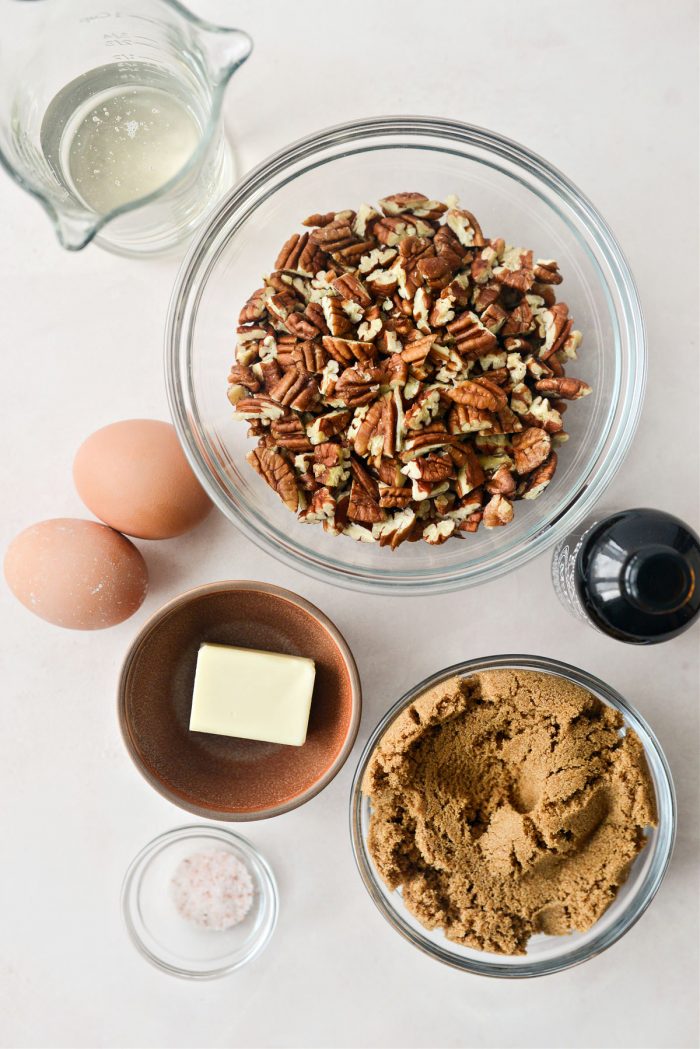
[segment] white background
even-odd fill
[[[257,550],[216,514],[187,538],[143,546],[152,574],[152,592],[136,618],[112,630],[91,634],[64,632],[32,617],[1,587],[3,669],[1,689],[0,1037],[4,1046],[533,1046],[685,1047],[697,1045],[698,630],[659,648],[637,649],[613,642],[564,616],[550,587],[546,554],[498,583],[445,598],[391,600],[353,595],[306,579]],[[433,2],[366,0],[344,3],[209,0],[196,9],[214,18],[232,18],[254,36],[257,50],[229,87],[226,115],[244,171],[297,136],[358,116],[408,112],[455,117],[503,132],[549,158],[588,194],[614,228],[636,274],[648,326],[651,377],[640,432],[607,500],[611,506],[661,506],[698,525],[697,160],[697,8],[693,0]],[[669,875],[649,912],[613,949],[576,970],[532,982],[493,981],[450,971],[406,945],[374,909],[354,869],[347,832],[348,789],[360,746],[388,704],[429,672],[463,658],[510,651],[542,653],[578,664],[607,680],[639,708],[658,733],[674,772],[681,807],[678,844]],[[273,581],[305,595],[334,619],[354,650],[364,682],[365,706],[358,744],[342,774],[309,805],[272,821],[241,828],[274,865],[281,891],[280,925],[266,953],[238,975],[204,985],[179,982],[148,966],[128,943],[119,912],[120,879],[133,855],[152,837],[189,819],[149,789],[125,756],[115,718],[115,684],[121,660],[135,631],[160,604],[192,585],[228,576]],[[121,417],[167,417],[161,362],[164,317],[178,261],[128,262],[91,247],[74,256],[60,250],[40,208],[2,176],[0,180],[0,309],[3,544],[28,523],[56,515],[87,516],[71,484],[71,461],[80,442],[95,429]],[[11,26],[11,0],[2,0],[0,32]]]

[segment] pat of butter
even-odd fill
[[[189,729],[193,731],[299,746],[305,743],[315,676],[315,663],[307,658],[206,643],[201,645],[198,654]]]

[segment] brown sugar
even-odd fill
[[[533,933],[562,934],[591,927],[611,904],[645,842],[644,828],[656,825],[654,793],[641,743],[633,731],[624,729],[622,717],[579,686],[552,675],[521,670],[493,670],[465,679],[451,678],[420,696],[391,725],[373,753],[362,788],[373,804],[368,843],[373,862],[390,889],[401,887],[405,905],[427,929],[442,928],[450,940],[481,950],[506,954],[523,954]]]

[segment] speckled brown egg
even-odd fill
[[[162,421],[137,419],[114,423],[95,432],[81,445],[74,460],[73,473],[78,493],[89,510],[108,525],[128,535],[145,539],[164,539],[183,534],[198,525],[210,511],[212,504],[196,478],[182,450],[173,426]]]
[[[130,617],[142,604],[148,589],[148,572],[142,555],[128,539],[107,526],[83,519],[57,518],[37,523],[24,530],[9,544],[4,563],[5,576],[12,593],[31,611],[54,625],[81,630],[95,630],[112,626]]]

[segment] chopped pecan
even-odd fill
[[[534,279],[534,274],[532,268],[522,267],[515,269],[511,269],[506,266],[495,267],[493,273],[493,277],[495,281],[503,287],[509,288],[521,295],[526,294],[532,286]],[[486,517],[484,521],[487,528],[486,521]]]
[[[503,327],[506,322],[511,317],[498,303],[494,302],[482,313],[480,318],[481,324],[493,334],[497,334]]]
[[[463,264],[466,256],[465,249],[456,235],[448,226],[442,225],[436,233],[433,242],[437,257],[444,261],[454,274]]]
[[[364,404],[368,404],[375,400],[379,385],[381,373],[376,373],[370,369],[364,370],[357,367],[352,367],[344,370],[338,379],[334,391],[334,398],[348,407],[357,407]]]
[[[373,525],[373,534],[381,546],[388,546],[392,549],[396,549],[401,543],[412,538],[417,522],[415,512],[411,509],[405,509],[388,517],[386,521]]]
[[[556,452],[552,451],[548,459],[540,466],[527,478],[523,488],[520,492],[520,497],[527,500],[532,500],[540,496],[550,482],[556,470],[558,460]]]
[[[456,488],[458,496],[463,497],[482,485],[485,479],[485,473],[473,448],[467,445],[463,445],[458,449],[462,454],[458,469]]]
[[[329,331],[332,336],[341,337],[352,332],[352,323],[343,310],[341,298],[335,296],[325,295],[321,301],[321,306],[326,324]]]
[[[266,288],[260,288],[253,292],[241,310],[239,316],[239,325],[245,325],[257,321],[266,316]]]
[[[353,301],[363,307],[371,306],[373,301],[363,284],[355,275],[348,273],[334,279],[331,283],[341,299]]]
[[[482,247],[486,244],[480,226],[473,214],[463,209],[451,208],[446,212],[446,223],[455,235],[461,245],[468,248],[475,247]]]
[[[402,509],[408,506],[412,500],[411,488],[407,486],[400,487],[395,486],[380,487],[380,497],[379,504],[381,508],[385,509],[398,508]]]
[[[307,436],[312,445],[320,444],[332,437],[342,433],[347,429],[351,418],[351,412],[347,410],[337,410],[317,417],[307,428]]]
[[[493,352],[498,344],[496,336],[484,326],[479,318],[474,313],[466,312],[447,325],[447,330],[455,340],[457,349],[461,354],[476,357]]]
[[[299,453],[311,450],[312,445],[306,433],[303,423],[297,414],[271,421],[270,432],[277,446],[285,448],[290,452]]]
[[[448,414],[448,423],[450,432],[454,434],[460,434],[493,430],[495,426],[495,415],[491,412],[457,402]]]
[[[464,520],[459,526],[459,530],[467,531],[472,533],[476,532],[484,516],[483,511],[475,511]]]
[[[588,395],[592,392],[590,386],[581,380],[570,377],[560,377],[558,378],[549,378],[541,379],[535,384],[537,391],[548,396],[553,396],[561,398],[565,400],[576,400]]]
[[[404,449],[401,453],[400,457],[403,462],[409,462],[417,457],[458,443],[459,437],[448,433],[442,425],[436,424],[425,427],[421,430],[410,434],[405,438]]]
[[[379,455],[383,448],[383,436],[380,432],[380,427],[383,416],[383,404],[382,400],[376,400],[370,407],[359,427],[353,443],[353,448],[356,455],[363,456],[368,452],[373,438],[379,436]]]
[[[547,397],[538,396],[532,402],[527,412],[522,415],[523,420],[531,426],[540,427],[548,433],[553,434],[562,430],[563,426],[563,421],[560,414],[556,409],[552,407]]]
[[[229,383],[234,384],[239,384],[244,387],[248,392],[253,393],[258,392],[261,388],[261,383],[249,366],[245,366],[240,364],[236,364],[231,367],[228,378]]]
[[[387,216],[372,223],[372,233],[380,243],[389,247],[396,247],[404,237],[420,235],[430,235],[431,229],[426,223],[412,216],[405,215],[398,217]]]
[[[429,424],[436,416],[440,408],[440,391],[436,389],[427,389],[420,392],[405,413],[404,423],[407,430],[419,430]]]
[[[450,283],[453,271],[448,262],[443,257],[425,257],[418,260],[417,267],[418,276],[427,284],[431,291],[435,291],[443,289]]]
[[[331,223],[339,217],[344,217],[351,220],[352,213],[350,211],[340,215],[332,211],[327,213],[315,213],[302,220],[301,224],[306,227],[325,227]]]
[[[456,524],[453,520],[447,519],[440,520],[442,521],[433,522],[426,526],[423,532],[423,540],[432,545],[440,545],[446,541],[455,530]]]
[[[487,244],[476,256],[472,261],[470,271],[472,279],[475,284],[484,284],[491,279],[494,267],[498,261],[498,248],[491,244]]]
[[[404,467],[403,472],[412,480],[420,481],[430,486],[437,485],[453,477],[455,473],[454,464],[450,456],[430,454],[422,458],[411,461]]]
[[[505,402],[505,395],[501,389],[483,379],[478,380],[467,380],[452,389],[446,390],[446,395],[456,403],[495,413]]]
[[[286,414],[286,409],[280,404],[268,397],[257,394],[253,397],[245,398],[238,401],[235,406],[236,413],[240,418],[248,420],[256,420],[263,424],[279,418]]]
[[[291,352],[291,357],[290,362],[296,365],[299,369],[312,373],[321,373],[328,362],[329,358],[322,345],[315,341],[311,340],[307,340],[294,346]]]
[[[285,318],[285,323],[290,333],[301,339],[309,340],[314,338],[319,335],[319,329],[311,321],[301,314],[295,313],[291,313]]]
[[[502,336],[514,336],[528,333],[534,329],[534,319],[531,307],[525,298],[513,309],[510,311],[501,330]]]
[[[494,281],[490,281],[482,285],[477,286],[474,290],[472,296],[472,303],[477,314],[483,313],[493,304],[501,298],[501,287]]]
[[[513,517],[513,508],[512,503],[501,494],[494,494],[489,502],[484,509],[483,514],[483,523],[486,528],[491,528],[503,526],[511,522]]]
[[[551,307],[541,312],[539,316],[539,324],[540,332],[543,342],[538,352],[541,359],[546,361],[564,345],[572,329],[573,323],[568,315],[568,306],[564,303],[558,303]]]
[[[348,479],[350,471],[347,451],[338,444],[331,442],[325,442],[314,447],[313,475],[319,484],[332,488],[342,487]]]
[[[535,264],[534,269],[534,275],[537,282],[547,285],[557,285],[561,283],[563,278],[559,272],[558,263],[554,260],[546,260],[538,259]]]
[[[555,300],[561,276],[555,260],[534,259],[531,251],[486,238],[472,213],[416,193],[399,193],[382,199],[380,212],[369,206],[308,216],[308,231],[292,235],[280,250],[275,267],[242,309],[227,396],[258,442],[250,462],[306,523],[321,523],[327,532],[394,549],[404,541],[436,544],[477,530],[482,520],[489,529],[511,521],[513,499],[536,499],[552,478],[556,465],[555,447],[566,441],[562,417],[567,405],[591,392],[585,382],[565,376],[567,361],[575,359],[581,340],[566,305]]]
[[[514,433],[523,430],[523,425],[521,421],[511,408],[506,405],[497,411],[497,415],[499,426],[502,433]]]
[[[260,377],[265,392],[269,394],[271,389],[279,382],[283,374],[282,368],[277,358],[271,358],[256,364],[256,369]],[[291,355],[289,364],[291,364]]]
[[[256,448],[247,454],[246,459],[253,468],[279,496],[289,509],[296,512],[299,507],[299,492],[293,467],[286,458],[278,452],[267,448]]]
[[[380,481],[388,487],[401,487],[406,483],[405,478],[402,472],[402,465],[396,458],[383,458],[378,465],[377,472]]]
[[[391,195],[379,201],[379,205],[385,215],[390,216],[409,214],[428,219],[438,219],[447,209],[446,205],[438,201],[430,200],[422,193],[404,192]]]
[[[322,226],[316,226],[309,236],[310,242],[321,248],[328,253],[336,252],[352,244],[357,240],[351,225],[352,220],[348,217],[339,217]]]
[[[490,495],[500,494],[510,499],[516,493],[516,484],[512,473],[505,464],[497,469],[485,486]]]
[[[306,509],[300,513],[299,518],[303,523],[321,523],[333,519],[336,511],[336,500],[327,487],[322,487],[315,490]]]
[[[423,362],[426,358],[437,338],[437,335],[432,334],[415,339],[406,345],[400,354],[401,359],[408,364],[413,364]]]
[[[375,499],[368,493],[364,487],[354,479],[350,491],[350,499],[348,509],[348,518],[353,521],[361,523],[370,524],[383,521],[386,515]]]
[[[529,427],[520,433],[513,435],[512,442],[516,472],[522,475],[530,473],[538,467],[549,457],[551,450],[551,438],[547,432],[535,427]]]
[[[319,389],[315,379],[304,372],[292,367],[285,372],[277,384],[270,389],[269,394],[272,399],[284,405],[299,411],[308,410],[318,396]]]
[[[321,303],[311,302],[306,305],[304,312],[304,316],[323,334],[329,334],[329,329],[326,323],[324,312]]]

